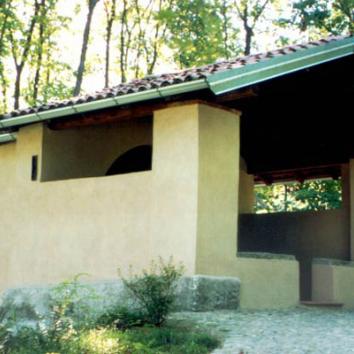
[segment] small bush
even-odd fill
[[[143,270],[142,275],[132,275],[129,279],[122,277],[123,282],[126,287],[131,293],[138,304],[142,314],[144,315],[143,320],[152,325],[159,326],[164,322],[176,298],[176,288],[177,282],[184,272],[184,267],[181,265],[175,266],[171,257],[166,264],[161,257],[158,262],[152,262],[149,270]]]
[[[8,322],[7,324],[7,311],[5,307],[0,307],[0,353],[4,352],[5,350],[6,343],[8,342],[10,335]]]
[[[13,354],[11,353],[22,354],[56,352],[60,350],[61,348],[59,341],[53,341],[48,338],[47,333],[43,329],[38,326],[34,327],[28,327],[24,326],[19,328],[14,331],[4,347],[4,351],[0,353]]]
[[[26,354],[58,352],[63,353],[69,353],[66,347],[67,343],[74,343],[80,330],[90,328],[94,325],[89,306],[81,300],[96,299],[97,297],[91,287],[78,283],[82,273],[74,277],[59,284],[52,290],[48,316],[45,318],[38,317],[38,324],[28,325],[28,324],[19,326],[16,316],[9,317],[5,324],[0,325],[0,353],[6,353]],[[29,307],[25,309],[30,315],[30,317],[35,317],[36,314],[33,308]],[[1,320],[4,316],[0,310],[0,324],[5,322]]]
[[[53,288],[51,295],[50,314],[54,331],[56,326],[59,331],[66,331],[67,328],[75,327],[75,329],[86,328],[92,327],[94,322],[94,317],[92,313],[92,309],[88,303],[90,301],[96,301],[100,299],[93,288],[85,284],[80,283],[80,279],[88,274],[85,273],[81,273],[74,276],[73,278],[63,281]]]

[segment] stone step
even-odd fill
[[[317,307],[322,308],[320,307],[331,308],[339,308],[343,307],[343,303],[334,302],[328,301],[300,301],[300,305],[312,307]]]

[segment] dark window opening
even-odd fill
[[[32,181],[36,181],[37,180],[38,170],[38,156],[36,155],[34,156],[32,156],[31,167],[31,179]]]
[[[136,172],[146,171],[152,169],[152,145],[143,145],[133,148],[117,158],[110,167],[106,173],[106,176]]]

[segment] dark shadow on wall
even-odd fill
[[[106,173],[106,176],[109,176],[134,172],[138,172],[150,170],[152,169],[152,145],[142,145],[131,149],[126,152],[117,158],[110,167]]]

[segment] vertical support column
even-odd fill
[[[199,164],[198,187],[198,219],[197,242],[197,274],[226,275],[236,260],[237,245],[237,234],[239,199],[240,134],[239,113],[203,105],[199,105]]]
[[[153,182],[153,193],[150,250],[151,257],[155,259],[160,256],[166,258],[173,256],[174,260],[183,262],[186,268],[187,274],[195,274],[196,241],[197,227],[198,183],[198,134],[199,125],[198,121],[199,111],[197,104],[187,104],[182,106],[172,107],[154,112],[153,133],[153,160],[152,164]]]
[[[344,216],[345,224],[342,226],[348,236],[347,245],[347,255],[348,259],[353,259],[353,233],[351,229],[352,219],[350,210],[351,198],[351,175],[352,173],[350,169],[350,164],[341,164],[341,174],[342,196],[342,209]]]
[[[342,164],[341,167],[341,171],[342,191],[342,208],[349,211],[350,207],[350,165],[348,164]]]
[[[348,178],[349,182],[349,191],[348,195],[350,196],[349,201],[349,207],[348,205],[349,210],[350,228],[350,260],[354,260],[354,159],[349,160],[349,174]]]
[[[247,173],[247,167],[245,162],[243,158],[240,158],[240,162],[239,191],[239,214],[250,214],[254,213],[254,203],[255,199],[254,190],[254,176]]]
[[[226,275],[236,259],[239,181],[239,113],[200,104],[187,104],[183,106],[172,107],[155,112],[153,134],[153,186],[154,195],[152,209],[149,252],[152,258],[159,256],[166,258],[173,255],[174,259],[183,262],[187,269],[187,274]]]

